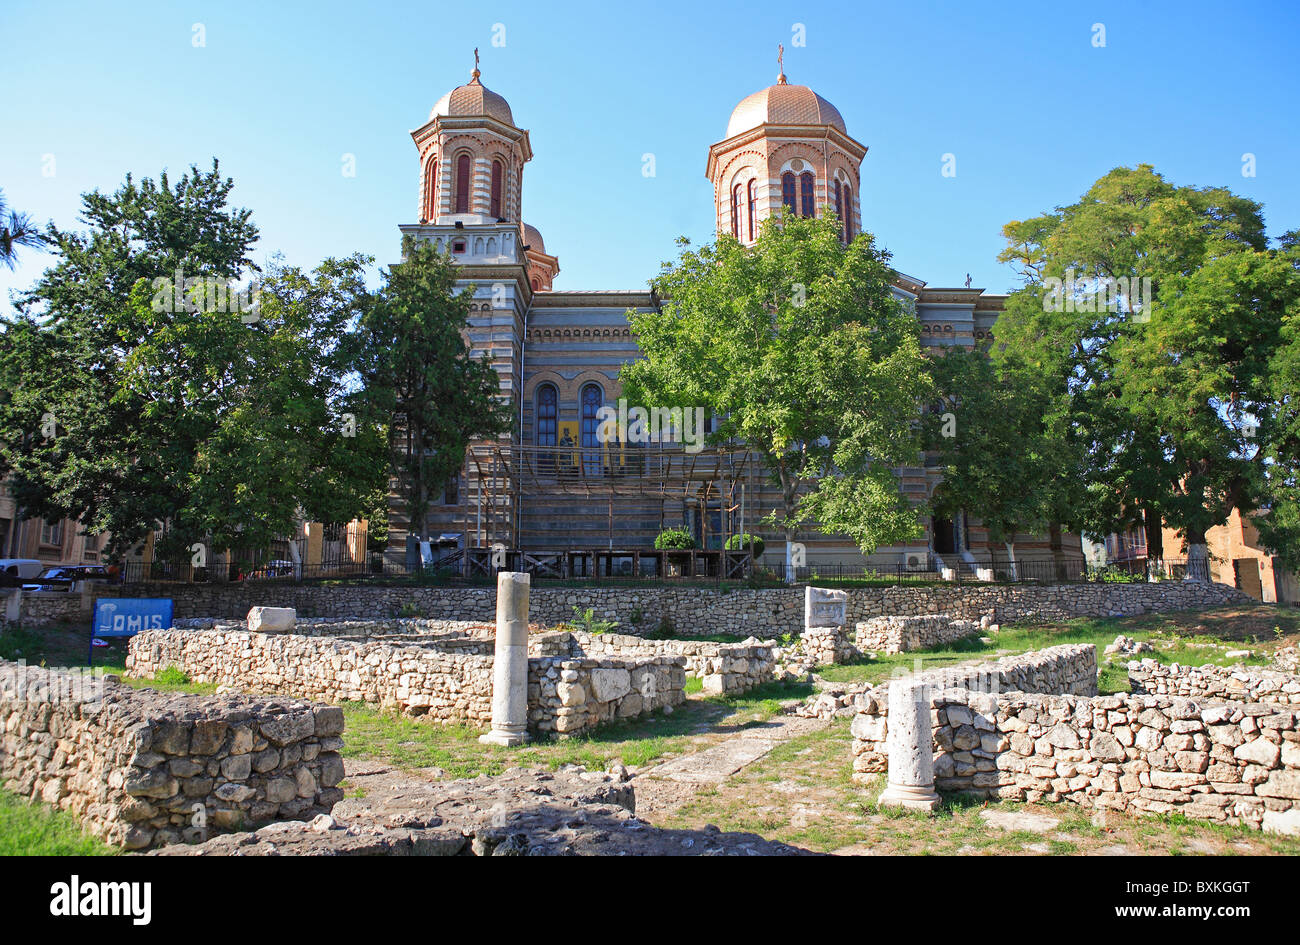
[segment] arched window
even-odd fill
[[[461,154],[457,160],[456,178],[455,213],[470,213],[470,158],[468,154]]]
[[[503,218],[502,205],[504,167],[501,161],[495,159],[492,164],[490,214],[494,220]]]
[[[733,186],[731,197],[731,212],[732,232],[733,238],[740,239],[742,234],[740,222],[741,200],[741,185],[738,183]]]
[[[587,477],[599,477],[601,473],[602,459],[599,449],[598,431],[600,426],[598,414],[603,404],[603,391],[599,385],[591,383],[583,387],[581,393],[581,409],[580,444],[583,449],[583,475]]]
[[[425,193],[425,218],[432,223],[437,217],[438,202],[437,185],[437,159],[431,159],[426,166]]]
[[[790,172],[785,172],[782,176],[782,199],[784,207],[789,209],[793,213],[797,213],[798,209],[796,203],[796,190],[795,175]]]
[[[833,180],[833,187],[834,209],[838,220],[842,223],[844,219],[841,184],[839,180]]]
[[[814,198],[814,179],[812,173],[804,172],[800,177],[801,205],[801,216],[806,217],[811,217],[815,215]]]
[[[846,185],[844,188],[844,201],[845,211],[843,220],[846,242],[851,242],[854,236],[853,213],[854,215],[852,193],[851,188]]]
[[[751,179],[748,183],[747,187],[748,231],[748,241],[753,242],[755,238],[755,201],[756,187],[755,180]]]
[[[552,384],[546,383],[538,387],[536,396],[535,433],[536,445],[543,447],[551,447],[556,446],[558,422],[558,395],[556,387]],[[555,453],[544,452],[539,455],[539,467],[543,473],[553,473],[555,469]]]

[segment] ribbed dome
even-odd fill
[[[458,87],[445,94],[435,105],[430,115],[430,120],[436,117],[471,117],[488,116],[510,125],[514,125],[511,109],[503,97],[482,85],[475,77],[470,83]]]
[[[528,246],[530,250],[544,254],[547,254],[542,236],[536,228],[526,223],[521,223],[522,237],[523,241],[522,245]]]
[[[738,104],[731,115],[726,134],[728,138],[767,123],[794,125],[830,125],[847,134],[847,128],[841,115],[833,105],[806,86],[779,83],[749,95]]]

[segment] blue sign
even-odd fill
[[[115,599],[101,598],[96,600],[92,624],[92,638],[109,637],[130,637],[143,630],[166,629],[172,625],[173,613],[173,599],[125,598]]]

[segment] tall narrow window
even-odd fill
[[[814,200],[814,178],[810,172],[804,172],[800,177],[801,203],[801,216],[806,217],[811,217],[815,215]]]
[[[782,175],[782,196],[783,206],[796,214],[798,210],[796,203],[796,189],[795,176],[792,172],[787,172]]]
[[[502,205],[504,167],[501,161],[494,160],[492,166],[491,189],[491,202],[490,215],[495,219],[503,219]]]
[[[602,458],[599,448],[598,431],[600,425],[598,414],[603,404],[603,391],[597,384],[589,384],[583,387],[581,394],[581,409],[580,444],[584,451],[582,459],[584,476],[594,478],[601,476]]]
[[[468,154],[462,154],[457,158],[455,213],[470,213],[470,158]]]
[[[437,185],[437,160],[433,159],[428,162],[426,169],[425,194],[425,218],[432,223],[437,217],[438,202]]]
[[[853,216],[854,212],[853,207],[853,201],[851,188],[846,185],[844,188],[844,202],[845,210],[843,223],[845,232],[846,242],[851,242],[854,237]]]
[[[553,447],[557,443],[558,396],[556,387],[551,384],[543,384],[538,388],[536,403],[535,434],[536,442],[539,447]],[[540,470],[543,474],[554,474],[556,466],[556,454],[548,450],[541,453],[538,459]]]
[[[748,183],[747,188],[748,234],[748,241],[752,243],[755,238],[755,205],[756,185],[755,180],[751,179]]]
[[[839,180],[834,180],[833,185],[834,208],[838,220],[842,224],[844,219],[841,184]]]
[[[741,238],[740,214],[741,208],[741,185],[738,183],[733,186],[731,194],[731,211],[732,233],[733,237],[737,239]]]

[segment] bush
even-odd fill
[[[671,528],[663,531],[655,539],[654,544],[655,550],[690,550],[696,547],[695,539],[685,528]]]
[[[752,542],[752,557],[757,558],[763,554],[765,546],[764,540],[759,536],[747,534],[734,534],[727,539],[725,546],[728,551],[749,550]]]

